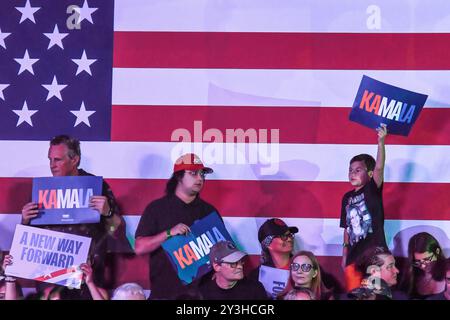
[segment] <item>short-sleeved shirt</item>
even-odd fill
[[[379,246],[387,248],[384,229],[384,213],[382,197],[382,192],[383,184],[379,189],[374,180],[372,178],[364,187],[357,191],[354,190],[347,193],[343,196],[341,210],[340,227],[344,228],[348,232],[350,245],[347,257],[346,264],[349,265],[355,262],[356,258],[362,254],[367,248],[372,247]]]
[[[203,283],[199,286],[199,290],[204,300],[269,300],[263,285],[258,281],[251,280],[246,278],[238,281],[232,288],[228,289],[223,289],[218,286],[215,280],[210,279],[210,280],[202,282]]]
[[[169,195],[149,203],[140,219],[135,235],[136,238],[150,236],[154,236],[169,229],[180,223],[190,226],[196,221],[215,211],[220,214],[213,206],[197,197],[190,203],[186,203],[174,195]],[[183,285],[169,259],[161,246],[150,254],[149,262],[150,266],[151,299],[174,299],[179,295],[188,292],[189,289],[198,286],[198,280],[188,285]]]

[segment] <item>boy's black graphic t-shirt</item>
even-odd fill
[[[344,228],[348,231],[350,245],[346,263],[348,265],[354,263],[358,256],[360,256],[367,248],[376,246],[387,247],[385,238],[384,225],[384,212],[382,198],[383,183],[379,189],[374,180],[371,179],[364,187],[357,191],[352,191],[348,192],[343,196],[341,210],[340,227]]]

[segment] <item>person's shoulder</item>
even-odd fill
[[[364,192],[378,192],[382,190],[384,183],[382,183],[380,187],[378,187],[375,181],[372,176],[372,178],[364,185],[363,190],[364,188]]]
[[[164,207],[168,204],[170,200],[168,196],[167,195],[160,198],[150,201],[146,207],[144,211],[144,212],[148,212],[152,211],[157,210]]]
[[[200,197],[198,197],[198,200],[201,204],[202,205],[211,209],[215,211],[217,211],[217,210],[213,205],[202,198]]]
[[[269,296],[268,296],[264,287],[262,283],[257,280],[251,279],[247,277],[244,277],[240,282],[240,288],[244,290],[252,293],[253,297],[253,299],[264,300],[270,299],[269,298]]]
[[[79,168],[78,171],[78,175],[81,176],[96,176],[93,174],[88,172],[83,169]]]
[[[264,288],[264,286],[257,280],[251,278],[247,276],[248,277],[244,277],[241,281],[240,279],[240,284],[243,286],[249,287],[260,288],[260,287]]]

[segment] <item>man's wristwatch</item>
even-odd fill
[[[171,233],[171,229],[169,227],[166,231],[166,239],[170,239],[172,237]]]

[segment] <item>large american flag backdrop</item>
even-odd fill
[[[261,156],[255,161],[221,161],[201,155],[215,171],[209,178],[201,196],[219,209],[233,238],[255,261],[260,251],[257,235],[258,226],[269,217],[279,217],[300,229],[295,248],[311,250],[318,256],[325,270],[341,279],[339,268],[343,230],[339,228],[340,203],[342,195],[350,188],[347,178],[348,160],[357,153],[376,153],[376,132],[347,120],[360,80],[364,74],[384,82],[429,95],[426,105],[409,137],[388,136],[384,197],[387,242],[397,257],[405,257],[408,239],[416,232],[427,231],[436,236],[449,255],[450,245],[450,71],[450,26],[448,1],[348,1],[297,1],[115,0],[1,0],[0,7],[0,249],[8,252],[22,206],[30,200],[32,176],[50,176],[47,157],[48,140],[55,135],[67,132],[82,139],[82,168],[105,178],[117,197],[126,220],[128,237],[131,243],[140,215],[148,202],[161,196],[179,146],[172,136],[175,129],[183,129],[194,137],[197,151],[209,144],[200,145],[202,133],[213,128],[225,135],[227,129],[267,131],[270,143],[272,129],[279,129],[275,172],[263,174],[268,161]],[[149,289],[147,258],[117,251],[112,253],[116,272],[115,285],[134,280]],[[225,152],[239,144],[217,144]],[[253,147],[264,146],[261,135]]]

